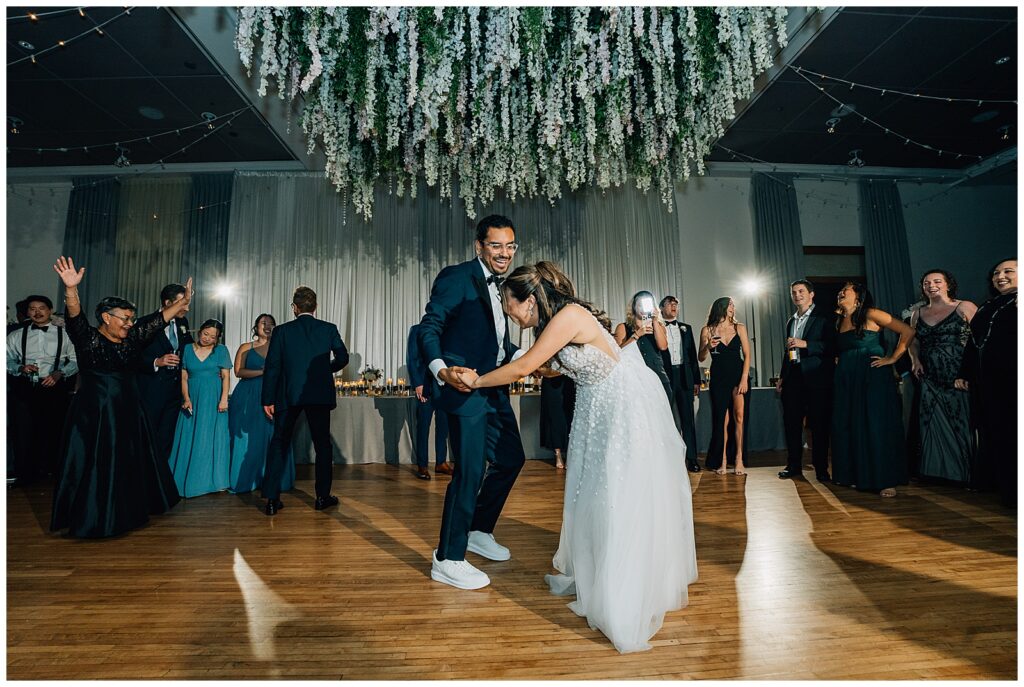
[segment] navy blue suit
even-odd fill
[[[141,352],[136,364],[136,377],[143,408],[149,422],[157,455],[169,461],[173,445],[175,431],[182,404],[181,379],[181,365],[172,368],[158,367],[154,370],[154,360],[168,353],[180,354],[186,345],[194,342],[189,332],[187,319],[179,317],[173,320],[178,340],[178,347],[174,348],[168,338],[165,329],[156,335]]]
[[[333,374],[348,365],[349,354],[335,325],[305,314],[275,328],[268,350],[264,369],[261,401],[263,405],[274,405],[274,430],[267,457],[267,463],[262,490],[265,498],[275,500],[279,498],[281,477],[285,465],[284,447],[290,444],[295,424],[300,414],[305,412],[315,450],[315,488],[317,497],[330,495],[333,461],[333,452],[330,438],[329,413],[337,405]]]
[[[418,335],[419,325],[414,325],[410,328],[407,345],[407,367],[411,385],[414,389],[423,385],[423,395],[426,400],[421,403],[417,398],[417,421],[415,449],[418,467],[426,468],[429,461],[429,434],[431,422],[435,415],[435,408],[431,395],[432,387],[431,380],[426,378],[431,375],[420,351]],[[445,464],[447,457],[447,442],[449,434],[447,416],[444,412],[436,412],[435,434],[435,460],[437,465]]]
[[[447,385],[441,386],[431,374],[431,397],[437,408],[447,414],[455,464],[454,473],[445,495],[437,560],[464,560],[470,531],[492,532],[509,493],[525,461],[518,425],[509,400],[507,387],[483,389],[463,394]],[[474,368],[481,376],[497,367],[499,349],[490,295],[480,260],[473,260],[444,268],[436,278],[419,329],[421,351],[427,364],[440,358],[447,365]],[[510,344],[506,317],[505,336],[501,347],[503,363],[508,362],[518,348]]]

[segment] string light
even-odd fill
[[[105,35],[101,28],[130,13],[130,8],[106,21],[91,28],[77,35],[67,39],[57,44],[28,56],[15,60],[7,64],[8,68],[27,60],[31,59],[32,63],[36,64],[36,57],[47,53],[58,48],[76,41],[94,32],[101,36]]]
[[[975,98],[955,98],[943,96],[933,96],[907,92],[889,88],[884,88],[855,82],[840,78],[827,75],[801,67],[788,65],[799,74],[807,73],[817,77],[822,80],[828,80],[849,85],[850,90],[856,87],[879,92],[884,97],[887,93],[891,93],[926,100],[963,103],[976,103],[979,107],[983,103],[1017,104],[1017,100],[1009,100],[989,99],[979,100]]]
[[[7,17],[7,21],[11,22],[28,20],[35,23],[39,18],[63,14],[70,12],[78,11],[80,15],[84,17],[83,7],[71,7],[45,12],[31,12],[25,15],[15,15]]]
[[[919,142],[903,134],[897,132],[893,132],[888,128],[884,126],[851,107],[850,111],[862,117],[863,122],[871,124],[879,129],[883,130],[886,135],[894,133],[901,138],[908,140],[915,145],[923,149],[930,150],[937,150],[931,146]],[[845,105],[842,102],[823,89],[821,89],[806,76],[801,69],[790,66],[799,76],[819,90],[828,98],[840,105]],[[985,159],[981,155],[962,153],[960,154],[980,160]]]

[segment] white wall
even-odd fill
[[[793,182],[797,196],[803,242],[804,246],[863,246],[860,228],[858,212],[858,184],[853,180],[847,183],[832,181],[820,181],[804,179],[798,179]]]
[[[14,318],[16,302],[25,296],[34,293],[50,297],[58,310],[62,309],[57,278],[51,267],[62,250],[69,197],[72,187],[70,183],[49,182],[45,184],[9,183],[6,198],[7,252],[6,301],[9,317]]]

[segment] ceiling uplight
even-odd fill
[[[836,128],[840,121],[839,117],[834,117],[827,120],[826,125],[827,129],[827,133],[831,134],[835,133]]]
[[[20,129],[24,124],[23,120],[17,117],[9,116],[7,117],[8,125],[8,129],[10,134],[18,134]]]
[[[1009,135],[1010,125],[1003,125],[997,129],[997,132],[1001,134],[1001,140],[1005,141],[1009,140]]]
[[[159,109],[148,105],[140,105],[137,110],[141,116],[151,120],[163,120],[165,117],[164,113]]]
[[[981,123],[992,120],[999,115],[999,110],[988,110],[980,113],[971,118],[971,122],[976,124]]]
[[[1011,57],[1009,56],[1003,56],[997,59],[996,59],[994,64],[997,65],[1002,65],[1006,64],[1010,61]]]
[[[29,51],[35,51],[35,46],[29,42],[24,40],[20,40],[16,43],[23,49]]]
[[[213,123],[216,117],[213,113],[206,111],[201,113],[201,118],[207,122],[207,128],[211,130],[215,128]]]

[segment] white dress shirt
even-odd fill
[[[789,335],[793,338],[802,339],[804,330],[809,319],[810,315],[814,308],[813,303],[802,316],[795,312],[792,317],[791,334]],[[801,358],[801,349],[796,347],[796,359],[792,362],[800,362]]]
[[[676,320],[665,321],[666,334],[668,341],[668,348],[670,355],[672,366],[678,366],[682,364],[681,342],[682,338],[681,333],[681,329]]]
[[[38,377],[41,379],[52,374],[57,350],[57,326],[51,322],[45,331],[29,328],[25,348],[25,356],[22,360],[22,346],[23,328],[16,329],[7,336],[7,371],[14,375],[21,375],[20,368],[25,365],[35,365],[39,367]],[[66,377],[76,374],[78,370],[74,346],[64,330],[61,345],[61,360],[58,369]]]

